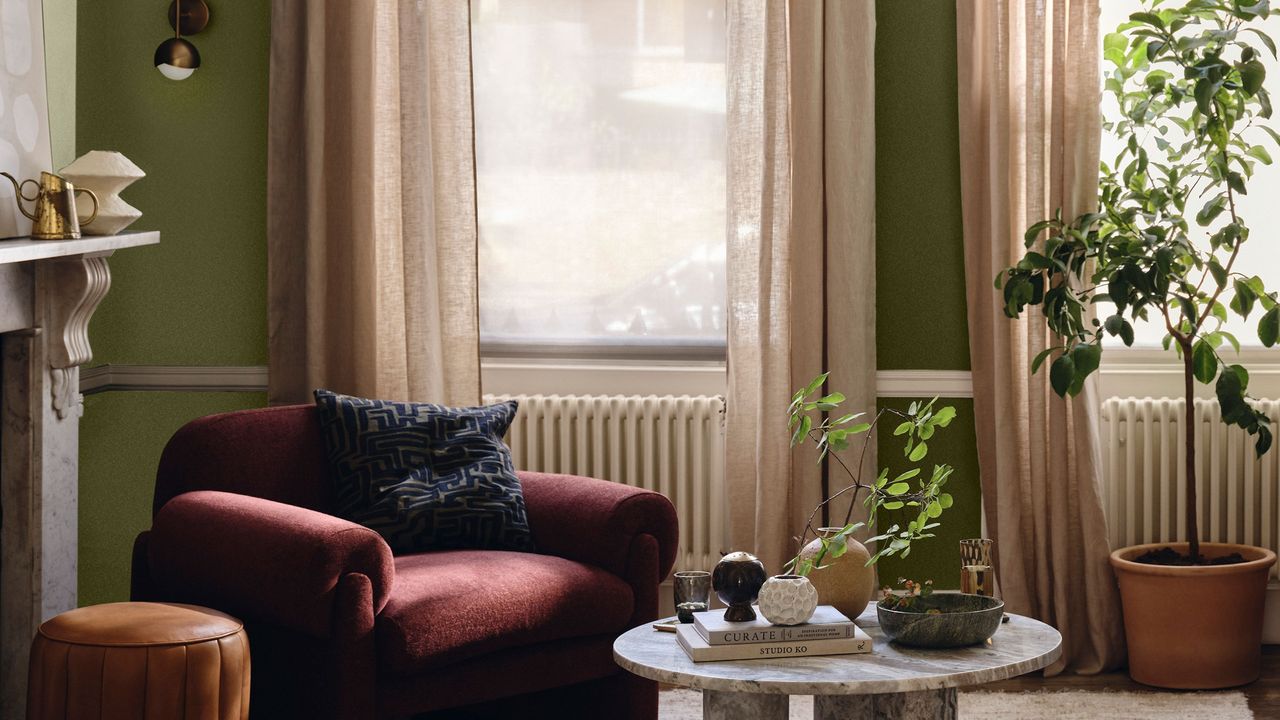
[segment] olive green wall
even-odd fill
[[[880,370],[965,370],[969,369],[960,194],[955,2],[951,0],[881,1],[877,3],[876,80],[876,196],[877,351]],[[895,583],[900,576],[920,581],[933,579],[938,587],[959,586],[959,538],[979,536],[980,528],[980,497],[972,400],[943,398],[938,405],[955,405],[958,418],[930,442],[929,462],[950,464],[956,469],[948,485],[956,504],[944,514],[936,537],[920,543],[907,560],[888,560],[880,568],[881,583]],[[878,449],[881,465],[891,467],[902,458],[901,445],[888,433],[881,433]],[[905,409],[907,398],[881,398],[882,404]]]
[[[54,120],[55,154],[67,157],[93,149],[119,149],[149,174],[124,195],[145,213],[137,228],[161,230],[160,246],[121,252],[112,258],[113,287],[90,326],[96,364],[193,365],[265,365],[265,180],[268,2],[214,3],[210,28],[195,37],[204,65],[186,82],[165,81],[150,63],[155,46],[170,32],[161,6],[128,0],[80,0],[77,15],[55,5],[72,0],[46,0],[46,15],[78,28],[78,63],[50,61],[50,78],[74,75],[76,113],[72,122]],[[880,369],[968,369],[959,186],[954,1],[877,3],[877,347]],[[82,422],[80,591],[83,604],[127,596],[129,555],[133,536],[148,524],[155,467],[164,441],[186,420],[210,413],[263,404],[261,394],[215,393],[113,392],[88,397]],[[979,507],[971,400],[942,400],[959,410],[956,422],[932,443],[931,459],[957,467],[950,488],[957,503],[945,516],[939,537],[920,545],[907,561],[886,562],[880,573],[889,582],[901,575],[953,587],[958,580],[958,538],[977,535]],[[890,466],[901,454],[890,436],[881,439],[880,456]],[[77,152],[67,154],[56,138],[73,133]],[[908,398],[889,398],[883,402],[904,406]]]
[[[262,365],[266,362],[265,230],[268,1],[212,3],[210,26],[190,39],[200,51],[203,65],[187,81],[165,79],[151,64],[156,46],[173,32],[166,20],[165,4],[130,0],[80,0],[78,13],[77,152],[99,149],[121,151],[149,175],[123,192],[124,198],[144,212],[133,228],[161,230],[161,245],[119,253],[111,259],[113,285],[91,323],[94,363],[173,365]]]
[[[268,21],[269,2],[211,2],[212,20],[204,32],[190,38],[202,55],[202,67],[186,81],[167,81],[152,65],[154,49],[173,32],[166,21],[165,4],[130,0],[80,0],[78,7],[75,75],[75,155],[96,149],[121,151],[148,174],[122,195],[144,213],[133,229],[159,229],[161,245],[123,251],[111,257],[112,287],[89,327],[95,364],[236,366],[266,364],[266,305],[265,200]],[[266,404],[259,393],[109,392],[88,397],[81,427],[80,602],[86,604],[127,598],[131,544],[136,533],[148,526],[155,471],[164,441],[187,420],[216,412]]]

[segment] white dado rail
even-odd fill
[[[0,240],[0,411],[4,412],[0,429],[0,667],[0,696],[4,718],[24,716],[29,643],[41,621],[77,606],[78,425],[83,409],[78,367],[91,359],[88,322],[111,285],[107,260],[116,250],[159,243],[159,232],[140,232],[63,241]]]

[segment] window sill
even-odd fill
[[[1184,379],[1182,362],[1173,351],[1165,351],[1160,348],[1106,348],[1100,370],[1102,397],[1182,397],[1184,390]],[[1238,355],[1230,350],[1222,355],[1227,363],[1243,365],[1250,373],[1248,392],[1253,397],[1271,399],[1280,398],[1280,349],[1244,348]],[[1197,397],[1213,398],[1214,394],[1212,387],[1196,383]]]
[[[693,361],[687,360],[581,360],[484,357],[481,363],[482,386],[486,394],[511,395],[523,394],[600,395],[723,395],[726,391],[726,363],[722,360]]]

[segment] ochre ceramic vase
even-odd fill
[[[1269,572],[1277,557],[1271,550],[1252,546],[1221,543],[1200,543],[1201,554],[1211,559],[1239,552],[1247,562],[1227,565],[1193,566],[1167,566],[1138,563],[1131,560],[1150,550],[1169,547],[1182,554],[1189,552],[1187,543],[1159,543],[1127,547],[1114,551],[1109,558],[1120,588],[1131,678],[1141,683],[1170,689],[1213,689],[1240,686],[1257,680],[1261,669],[1261,637],[1264,603]]]
[[[719,598],[727,607],[724,617],[727,622],[744,622],[754,620],[756,616],[752,607],[767,576],[764,566],[755,556],[745,552],[738,551],[725,555],[714,568],[712,575],[712,586]]]
[[[846,553],[838,558],[825,557],[822,562],[826,567],[812,570],[807,576],[818,591],[819,603],[833,606],[848,618],[855,619],[864,611],[874,592],[875,584],[875,569],[866,565],[871,555],[861,543],[850,539]],[[802,549],[801,556],[807,558],[815,558],[822,548],[820,539],[815,539]],[[841,528],[822,528],[818,531],[826,537],[838,532]]]
[[[813,616],[818,604],[818,592],[807,578],[799,575],[776,575],[766,580],[758,594],[758,608],[767,621],[775,625],[791,626],[805,623]]]

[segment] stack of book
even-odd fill
[[[818,607],[809,623],[793,626],[779,626],[771,624],[761,616],[750,622],[729,622],[724,620],[724,609],[694,613],[694,624],[679,624],[676,629],[679,644],[694,662],[868,653],[872,651],[872,640],[866,633],[832,606],[824,605]]]

